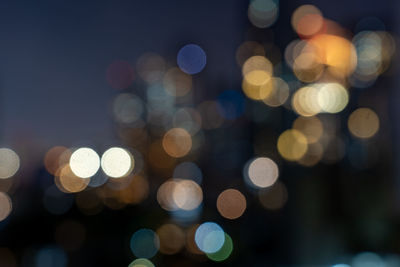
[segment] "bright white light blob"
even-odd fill
[[[13,176],[18,170],[20,166],[20,160],[18,156],[13,150],[6,148],[0,148],[0,178],[3,179],[9,178]]]
[[[85,147],[77,149],[73,152],[70,158],[70,165],[72,172],[76,175],[81,178],[88,178],[96,174],[98,170],[100,167],[100,159],[98,155],[93,149]]]
[[[118,178],[123,177],[127,175],[132,171],[134,164],[133,158],[131,154],[125,149],[118,147],[112,147],[104,152],[101,158],[101,167],[105,174],[110,177],[114,178]]]
[[[195,234],[195,240],[196,244],[200,250],[206,253],[214,253],[220,250],[224,244],[225,240],[225,234],[222,228],[218,224],[211,222],[205,222],[198,227]]]

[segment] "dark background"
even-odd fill
[[[180,47],[187,43],[198,43],[207,53],[207,68],[195,78],[202,88],[195,101],[214,98],[225,89],[240,90],[241,81],[240,70],[235,61],[236,48],[245,40],[263,40],[269,36],[282,52],[288,43],[296,37],[290,25],[290,17],[296,7],[306,3],[315,5],[329,18],[352,30],[362,17],[376,16],[384,22],[389,32],[399,33],[398,11],[400,7],[398,1],[281,1],[278,21],[268,30],[255,30],[247,19],[247,1],[220,0],[216,1],[148,1],[118,0],[110,1],[25,0],[21,1],[1,1],[0,9],[0,144],[15,147],[21,158],[22,170],[18,177],[22,182],[12,195],[14,207],[12,216],[0,224],[0,246],[11,248],[18,260],[18,266],[32,266],[32,254],[42,246],[54,243],[54,231],[57,224],[66,219],[76,219],[86,227],[87,237],[81,250],[68,254],[69,266],[127,266],[134,258],[129,249],[129,240],[133,232],[142,227],[155,228],[169,216],[158,205],[154,196],[154,188],[149,198],[142,204],[115,211],[106,208],[99,214],[85,217],[74,206],[68,213],[58,216],[48,214],[42,204],[44,187],[53,181],[42,165],[43,152],[55,145],[73,146],[84,143],[112,143],[118,140],[110,112],[110,102],[117,92],[108,85],[105,76],[106,67],[115,60],[122,59],[134,63],[143,52],[154,51],[173,63]],[[374,251],[383,255],[400,252],[399,211],[399,159],[398,78],[394,75],[383,75],[374,86],[363,91],[354,91],[344,115],[361,103],[375,108],[382,117],[380,134],[368,147],[368,153],[377,154],[374,165],[362,170],[353,168],[346,158],[333,165],[320,164],[310,169],[282,163],[280,179],[288,186],[289,202],[280,212],[266,213],[250,193],[245,193],[248,200],[248,209],[240,219],[230,222],[221,218],[215,208],[215,200],[219,192],[228,186],[241,184],[242,165],[253,155],[252,135],[262,129],[273,135],[289,127],[295,116],[284,110],[274,111],[275,120],[270,125],[255,125],[243,116],[230,126],[228,137],[224,128],[210,135],[211,140],[222,143],[216,157],[207,157],[208,149],[200,162],[204,176],[205,209],[201,221],[212,220],[219,222],[234,240],[235,248],[230,259],[221,264],[199,261],[182,253],[174,256],[157,256],[152,260],[156,266],[296,266],[328,266],[342,257],[364,251]],[[229,156],[235,159],[230,163],[223,159]],[[357,142],[347,137],[347,143]]]

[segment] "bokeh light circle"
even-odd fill
[[[379,129],[380,121],[379,123],[379,118],[375,112],[371,109],[367,108],[359,108],[351,113],[348,120],[348,127],[351,133],[356,137],[364,139],[370,138],[376,134]]]
[[[225,240],[225,234],[222,228],[218,224],[211,222],[205,222],[198,227],[195,234],[195,240],[196,244],[200,250],[206,253],[214,253],[220,250],[224,244]]]
[[[126,176],[131,172],[134,166],[134,161],[133,157],[129,151],[123,148],[117,147],[112,147],[104,152],[101,158],[101,167],[105,174],[113,178],[118,178]]]
[[[196,74],[202,71],[204,68],[206,64],[206,54],[203,49],[199,46],[195,44],[188,44],[181,48],[178,53],[177,59],[177,63],[180,69],[184,72],[188,74]]]
[[[220,193],[217,199],[217,208],[219,212],[224,218],[231,219],[236,219],[243,215],[246,209],[246,199],[244,195],[239,191],[235,189],[227,189]]]
[[[225,241],[221,249],[214,253],[207,253],[206,256],[210,259],[214,261],[219,262],[226,260],[231,254],[233,250],[233,242],[231,238],[228,234],[225,233]]]
[[[0,179],[4,179],[9,178],[15,175],[15,174],[18,170],[20,166],[20,160],[18,155],[12,150],[8,148],[0,148]]]
[[[0,221],[2,221],[6,219],[10,214],[12,210],[12,202],[10,198],[7,193],[0,192]]]
[[[173,157],[178,158],[182,157],[188,154],[192,147],[192,139],[190,135],[185,129],[181,128],[173,128],[166,132],[163,138],[162,143],[164,149],[167,154]]]
[[[70,166],[73,173],[79,177],[84,178],[88,178],[96,174],[98,170],[100,167],[100,159],[98,155],[93,149],[85,147],[77,149],[73,152],[70,158]]]
[[[254,159],[253,159],[246,165],[244,173],[245,177],[249,179],[252,185],[258,188],[265,188],[270,186],[274,184],[278,178],[279,174],[279,170],[277,165],[272,159],[265,157],[259,157]]]
[[[301,159],[303,155],[307,152],[308,147],[307,143],[307,139],[304,134],[299,131],[294,129],[290,129],[285,131],[279,136],[277,145],[278,151],[282,157],[289,161],[295,161]]]
[[[140,229],[133,234],[130,241],[130,247],[132,252],[136,257],[141,258],[150,258],[154,256],[158,251],[160,244],[160,243],[159,239],[157,235],[153,230],[147,229]]]
[[[147,259],[141,258],[135,260],[131,263],[130,263],[128,267],[155,267],[155,266],[152,262]]]

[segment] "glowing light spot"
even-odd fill
[[[203,193],[201,188],[198,184],[191,180],[179,180],[177,184],[174,186],[172,194],[173,200],[177,207],[184,210],[192,210],[198,207],[201,203],[203,199]]]
[[[64,192],[72,193],[76,193],[82,191],[88,186],[90,179],[82,178],[79,177],[74,174],[71,169],[68,163],[61,168],[61,169],[58,176],[57,176],[59,184],[56,183],[56,185],[61,187],[60,190]]]
[[[357,55],[356,50],[354,46],[351,42],[344,38],[335,35],[325,34],[320,34],[310,39],[306,48],[304,49],[311,49],[324,64],[328,66],[328,72],[336,77],[342,78],[349,76],[355,70],[357,63]]]
[[[386,266],[385,262],[383,260],[380,256],[375,253],[369,252],[363,252],[358,254],[352,259],[351,266],[354,267],[381,267]]]
[[[301,36],[308,37],[317,33],[323,28],[324,24],[324,20],[321,11],[316,7],[312,5],[302,5],[295,10],[292,16],[291,22],[294,30]]]
[[[73,152],[70,158],[70,166],[73,173],[79,177],[84,178],[88,178],[96,174],[98,170],[100,167],[100,159],[98,155],[93,149],[84,147],[78,149]]]
[[[273,66],[272,64],[266,57],[262,56],[253,56],[249,58],[248,58],[243,65],[242,69],[242,73],[244,77],[248,76],[247,81],[250,83],[256,85],[261,85],[267,82],[273,73]],[[248,75],[252,73],[252,71],[256,73],[252,75]]]
[[[346,89],[341,85],[337,83],[326,83],[328,84],[323,84],[319,90],[318,95],[318,103],[322,110],[322,111],[330,113],[337,113],[343,110],[347,106],[349,97],[348,98],[348,93]]]
[[[165,89],[170,95],[180,97],[186,95],[192,88],[192,77],[188,74],[184,72],[177,68],[170,68],[165,75],[163,80],[163,84]]]
[[[173,198],[173,194],[175,186],[179,183],[176,179],[172,179],[163,183],[159,188],[157,192],[157,200],[160,206],[164,209],[168,211],[171,211],[179,209],[178,208]]]
[[[190,108],[181,108],[174,114],[173,119],[173,126],[176,128],[182,128],[188,131],[192,136],[194,135],[200,130],[201,126],[201,117],[199,113],[194,109]]]
[[[221,249],[214,253],[208,253],[206,254],[208,258],[214,261],[219,262],[226,260],[231,254],[233,250],[233,243],[231,237],[227,234],[225,232],[225,241]]]
[[[299,80],[307,83],[315,81],[320,78],[324,71],[324,67],[319,56],[313,51],[304,51],[297,56],[294,61],[293,65],[293,69],[294,73]]]
[[[64,250],[58,247],[54,246],[50,246],[42,249],[37,253],[36,258],[36,267],[55,267],[53,266],[62,267],[66,267],[68,262],[68,258],[67,255]]]
[[[258,194],[259,200],[262,205],[265,209],[272,210],[276,210],[280,209],[284,206],[287,201],[288,195],[286,187],[283,183],[279,182],[278,182],[273,185],[273,186],[268,188],[264,190],[260,190]]]
[[[315,115],[321,111],[321,108],[318,103],[318,96],[319,90],[316,88],[311,86],[307,86],[301,88],[297,90],[292,99],[292,106],[293,108],[299,115],[307,117]]]
[[[161,80],[164,74],[166,65],[165,61],[160,55],[153,53],[147,53],[143,55],[137,60],[137,61],[136,65],[139,76],[145,81],[150,84],[156,83],[157,82]]]
[[[212,222],[205,222],[198,227],[195,234],[195,240],[196,244],[200,250],[206,253],[214,253],[220,250],[224,244],[225,240],[225,234],[221,227],[217,224]]]
[[[128,267],[155,267],[155,266],[152,262],[147,259],[140,258],[135,260],[131,263],[130,264]]]
[[[195,182],[200,185],[202,181],[203,176],[201,170],[195,163],[191,162],[183,162],[178,165],[175,168],[173,173],[173,177],[180,179],[184,179],[196,181]]]
[[[4,179],[9,178],[15,175],[18,170],[20,166],[20,160],[18,155],[12,150],[8,148],[0,148],[0,179]]]
[[[312,143],[316,143],[321,137],[323,133],[323,127],[322,123],[318,117],[312,116],[314,117],[299,117],[294,121],[293,125],[293,129],[295,129],[299,131],[305,135],[309,144]]]
[[[265,50],[264,48],[260,43],[252,41],[247,41],[242,44],[239,47],[236,52],[236,60],[239,66],[242,66],[247,59],[253,56],[265,56]]]
[[[61,146],[55,146],[48,150],[44,158],[44,163],[46,170],[51,174],[55,176],[60,167],[69,162],[69,158],[71,154],[72,154],[68,148]]]
[[[324,149],[322,145],[321,144],[317,142],[318,143],[312,143],[308,145],[308,147],[307,151],[299,161],[298,159],[298,162],[299,164],[304,166],[309,167],[316,165],[322,158],[324,153]]]
[[[265,157],[260,157],[254,159],[249,162],[247,169],[245,166],[244,174],[250,181],[252,185],[259,188],[263,188],[268,187],[274,184],[278,178],[279,174],[279,169],[275,162],[269,158]]]
[[[378,115],[371,109],[367,108],[360,108],[354,111],[353,111],[348,120],[348,127],[351,133],[356,137],[365,139],[370,138],[376,134],[379,129],[380,124]]]
[[[107,80],[111,87],[115,89],[124,89],[130,86],[132,83],[134,79],[134,73],[133,69],[129,63],[125,61],[115,61],[108,67],[106,75]]]
[[[222,192],[221,192],[217,199],[217,208],[220,214],[224,217],[228,219],[236,219],[243,215],[246,209],[246,199],[243,194],[239,191],[235,189],[228,189]]]
[[[246,75],[243,80],[242,85],[243,91],[248,98],[255,100],[260,100],[264,99],[268,97],[272,90],[272,86],[270,82],[271,76],[266,72],[260,70],[256,70],[246,74]]]
[[[109,176],[114,178],[118,178],[126,176],[131,172],[134,166],[134,160],[132,155],[125,149],[117,147],[112,147],[104,152],[101,158],[101,166],[105,174]]]
[[[158,251],[160,244],[159,238],[155,232],[149,229],[140,229],[132,235],[130,242],[130,246],[131,250],[136,257],[141,258],[150,258],[154,256]]]
[[[181,228],[176,225],[172,224],[164,224],[157,230],[157,234],[160,240],[160,252],[164,254],[170,255],[178,253],[184,246],[185,242],[185,234]]]
[[[282,79],[280,78],[273,77],[269,82],[270,85],[271,83],[271,89],[270,91],[265,98],[261,100],[267,105],[273,107],[277,107],[282,105],[287,101],[290,92],[288,84]]]
[[[0,221],[2,221],[6,219],[10,214],[12,210],[12,202],[10,198],[6,193],[0,192]]]
[[[307,138],[299,131],[294,129],[290,129],[285,131],[279,136],[277,145],[278,151],[283,158],[290,161],[295,161],[300,159],[307,151],[308,147],[307,142]]]
[[[116,120],[121,123],[130,124],[135,122],[139,120],[144,112],[144,106],[142,100],[138,97],[132,94],[124,93],[125,94],[120,94],[114,99],[113,106],[113,113]]]
[[[278,16],[278,7],[274,0],[251,0],[250,3],[248,10],[248,17],[251,23],[255,26],[259,28],[265,28],[271,26],[276,20]]]
[[[173,128],[166,132],[163,138],[162,143],[164,149],[167,154],[173,157],[178,158],[182,157],[188,154],[190,151],[192,147],[192,139],[190,135],[185,129],[179,128]]]
[[[177,63],[180,69],[184,72],[188,74],[196,74],[202,71],[204,68],[206,64],[206,54],[203,49],[199,46],[195,44],[188,44],[181,48],[178,53],[177,59]]]

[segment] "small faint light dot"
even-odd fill
[[[260,157],[250,161],[250,164],[248,165],[247,174],[245,169],[245,177],[248,177],[251,183],[255,186],[259,188],[263,188],[268,187],[274,184],[278,178],[279,174],[279,170],[277,165],[274,161],[269,158],[265,157]]]
[[[136,257],[141,258],[150,258],[154,256],[158,251],[160,245],[158,236],[155,232],[149,229],[140,229],[132,235],[130,242],[130,246],[131,250]]]
[[[208,258],[214,261],[218,262],[226,260],[231,254],[233,250],[233,243],[231,237],[227,234],[225,232],[225,241],[221,249],[214,253],[208,253],[206,254]]]
[[[188,154],[192,147],[192,139],[190,135],[185,129],[179,128],[173,128],[166,132],[163,138],[162,143],[164,149],[167,154],[173,157],[178,158],[182,157]]]
[[[307,139],[304,134],[299,131],[294,129],[290,129],[285,131],[279,136],[277,145],[278,151],[283,158],[290,161],[295,161],[300,159],[307,151],[308,147],[307,143]]]
[[[376,134],[379,129],[380,124],[378,115],[371,109],[367,108],[360,108],[354,111],[353,111],[348,120],[348,127],[351,133],[356,137],[365,139],[370,138]]]
[[[0,179],[4,179],[9,178],[15,175],[15,174],[18,170],[20,166],[20,160],[18,155],[12,150],[8,148],[0,148]]]
[[[150,84],[160,81],[165,71],[165,65],[166,65],[165,61],[160,55],[152,53],[147,53],[140,56],[140,57],[137,61],[136,66],[139,76],[145,81]]]
[[[147,259],[141,258],[135,260],[127,267],[155,267],[153,263]]]
[[[134,160],[131,154],[125,149],[118,147],[112,147],[104,152],[101,158],[101,166],[105,174],[110,177],[117,178],[123,177],[129,174],[132,170],[134,166]]]
[[[62,156],[65,152],[65,154],[69,152],[68,148],[61,146],[55,146],[48,150],[44,158],[44,163],[46,170],[51,174],[55,176],[60,167],[69,162],[69,157],[68,155],[68,160],[64,162],[61,162],[62,158]]]
[[[10,214],[12,210],[12,202],[10,198],[6,193],[0,192],[0,221],[2,221],[6,219]]]
[[[212,222],[205,222],[198,227],[195,234],[195,240],[196,244],[200,250],[206,253],[214,253],[220,250],[224,244],[225,240],[225,234],[221,227],[217,224]]]
[[[206,54],[203,49],[199,46],[195,44],[188,44],[181,48],[178,53],[177,59],[177,63],[180,69],[184,72],[188,74],[196,74],[202,71],[204,68],[206,64]]]
[[[141,99],[133,94],[124,93],[118,95],[113,102],[113,110],[114,116],[117,121],[121,123],[129,124],[137,122],[141,117],[144,111],[144,105]]]
[[[288,195],[288,193],[286,187],[283,183],[279,182],[278,182],[269,188],[264,190],[260,190],[258,195],[260,202],[264,208],[271,210],[277,210],[283,207],[287,201]]]
[[[72,153],[70,160],[70,166],[73,173],[79,177],[84,178],[88,178],[96,174],[98,170],[100,167],[100,159],[98,155],[93,149],[84,147],[76,150]]]
[[[243,194],[239,191],[235,189],[228,189],[220,193],[220,194],[217,199],[217,208],[220,214],[224,217],[228,219],[236,219],[243,215],[246,209],[246,199]]]
[[[178,68],[173,68],[169,70],[168,70],[163,79],[163,84],[166,91],[173,96],[180,97],[186,95],[192,88],[192,77],[188,74],[184,72],[183,72]]]
[[[185,242],[185,234],[181,228],[174,224],[164,224],[157,230],[157,234],[160,240],[160,252],[164,254],[170,255],[178,253],[184,246]]]
[[[323,133],[323,127],[322,123],[319,118],[314,116],[312,117],[304,117],[300,116],[294,121],[293,125],[293,129],[295,129],[301,132],[306,136],[308,144],[309,143],[316,143],[321,137]]]

